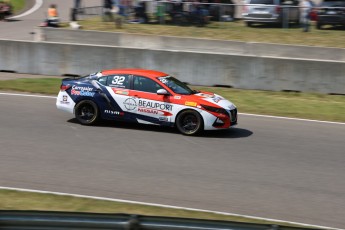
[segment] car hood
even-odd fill
[[[201,91],[195,94],[191,95],[190,95],[185,99],[197,102],[198,104],[202,104],[210,106],[218,106],[228,110],[231,110],[237,107],[234,104],[223,97],[219,95],[209,92],[203,91]]]

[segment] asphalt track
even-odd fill
[[[71,115],[57,110],[54,98],[43,98],[0,95],[0,186],[25,188],[131,200],[235,213],[340,228],[345,227],[345,166],[344,142],[345,138],[345,125],[258,117],[241,115],[238,127],[224,132],[208,132],[202,137],[187,137],[179,134],[174,129],[104,122],[97,126],[89,127],[78,125]]]
[[[70,17],[70,10],[73,6],[73,0],[43,0],[43,3],[39,9],[30,14],[23,17],[13,19],[8,22],[0,22],[0,39],[23,40],[33,40],[33,35],[30,33],[35,32],[35,28],[40,25],[41,22],[45,19],[47,14],[47,10],[50,4],[57,4],[59,15],[60,21],[69,21]],[[86,7],[89,6],[98,6],[102,5],[102,0],[82,0],[82,6]],[[29,0],[33,3],[35,1]]]
[[[200,137],[185,137],[170,129],[148,126],[142,126],[105,123],[95,127],[85,127],[77,124],[71,115],[55,110],[55,99],[0,95],[0,185],[5,186],[98,196],[228,212],[341,228],[345,227],[345,125],[249,116],[241,115],[238,128],[223,132],[209,132]],[[44,19],[46,10],[51,3],[58,3],[60,16],[63,21],[68,21],[72,0],[61,0],[57,1],[45,0],[41,8],[31,14],[12,21],[0,23],[0,39],[32,40],[30,33]],[[84,6],[101,5],[99,0],[84,1]]]

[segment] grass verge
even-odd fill
[[[10,0],[10,2],[13,7],[13,9],[14,13],[19,12],[24,9],[25,5],[25,0]]]
[[[25,192],[10,190],[0,190],[0,210],[24,210],[57,211],[80,212],[107,213],[124,213],[141,215],[152,216],[178,217],[183,218],[191,218],[202,219],[231,221],[264,224],[273,224],[298,227],[298,225],[288,224],[251,218],[247,218],[228,215],[223,215],[206,212],[193,211],[153,206],[110,201],[99,200],[87,198],[80,198],[71,196],[35,193],[33,192]]]
[[[255,25],[252,27],[246,27],[243,21],[227,22],[212,22],[204,27],[188,26],[163,25],[155,24],[124,24],[122,29],[116,29],[114,22],[104,22],[99,18],[93,18],[85,20],[79,22],[84,30],[92,30],[114,32],[137,33],[142,34],[161,35],[170,36],[191,37],[211,39],[230,40],[245,42],[257,42],[270,43],[313,46],[334,47],[345,48],[345,43],[343,42],[344,32],[343,27],[326,27],[322,30],[316,30],[314,24],[311,28],[311,31],[307,33],[303,33],[301,28],[295,25],[291,24],[289,29],[283,29],[277,26],[261,25]]]
[[[270,91],[246,90],[228,88],[192,86],[195,89],[213,92],[221,95],[236,104],[240,113],[248,113],[292,117],[310,119],[345,122],[345,96],[337,95],[331,95],[307,93],[274,92]],[[53,78],[43,78],[41,79],[21,79],[0,81],[0,90],[7,90],[57,95],[61,83],[61,79]]]

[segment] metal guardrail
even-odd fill
[[[293,230],[312,229],[310,228],[300,228],[263,224],[255,224],[235,222],[192,219],[182,218],[158,217],[130,215],[126,214],[104,214],[86,213],[64,212],[23,211],[0,211],[0,229],[4,230],[31,229],[39,230],[44,229],[53,229],[57,230],[64,229],[76,229],[80,230],[93,229],[104,229],[138,230],[181,230],[189,229],[198,230],[224,230],[228,229],[235,230]]]

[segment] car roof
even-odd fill
[[[103,76],[104,75],[121,74],[129,74],[133,75],[144,76],[150,78],[155,78],[169,75],[167,74],[166,73],[154,70],[140,69],[112,69],[110,70],[104,70],[101,72]]]

